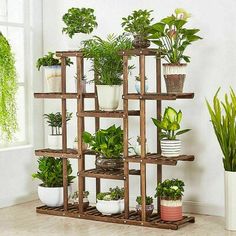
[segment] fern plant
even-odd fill
[[[0,132],[3,140],[8,141],[8,142],[12,140],[14,135],[18,129],[17,117],[16,112],[17,108],[16,107],[16,95],[18,87],[17,84],[17,75],[15,67],[15,59],[11,49],[11,47],[7,40],[0,31]]]

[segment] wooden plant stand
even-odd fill
[[[79,89],[84,73],[84,57],[82,51],[73,51],[57,52],[56,55],[61,58],[62,64],[62,93],[35,93],[34,98],[57,99],[61,99],[62,111],[62,139],[63,149],[59,150],[43,149],[34,151],[37,156],[59,157],[63,158],[63,177],[64,199],[64,206],[55,208],[45,206],[37,207],[36,212],[44,214],[63,216],[115,223],[143,226],[176,230],[180,227],[188,223],[194,223],[194,217],[184,216],[182,220],[174,222],[165,222],[160,219],[160,199],[157,200],[158,212],[146,219],[145,208],[146,184],[146,164],[153,164],[157,166],[157,182],[162,182],[162,165],[177,165],[177,161],[194,161],[194,155],[183,155],[173,158],[168,158],[161,156],[159,136],[157,131],[157,153],[146,154],[145,146],[146,128],[146,100],[156,100],[156,118],[161,119],[161,106],[162,100],[191,99],[194,97],[194,93],[173,94],[161,93],[161,60],[155,49],[134,49],[123,51],[119,53],[123,58],[123,111],[104,112],[99,110],[96,87],[94,89],[94,93],[84,93]],[[82,134],[84,130],[85,117],[95,117],[95,131],[99,130],[100,126],[100,118],[104,117],[113,118],[119,118],[123,119],[124,144],[124,170],[116,171],[105,171],[98,169],[85,170],[85,161],[87,155],[96,155],[91,151],[82,151]],[[124,198],[125,204],[125,209],[123,213],[110,216],[104,216],[95,209],[97,208],[90,206],[85,212],[83,209],[83,190],[85,190],[85,177],[91,177],[96,179],[96,193],[100,193],[100,179],[111,179],[124,181],[125,194]],[[77,124],[78,150],[71,149],[67,148],[66,106],[67,99],[77,99]],[[67,190],[67,158],[74,158],[78,160],[78,179],[79,201],[79,205],[72,205],[68,203]],[[128,152],[128,146],[129,116],[140,116],[141,156],[134,155],[130,156]],[[140,190],[142,198],[142,215],[141,217],[129,207],[129,175],[135,175],[140,177]],[[141,93],[128,93],[128,60],[130,56],[137,56],[139,59],[139,69],[141,81]],[[151,56],[155,58],[156,62],[156,93],[145,93],[145,60],[147,56]],[[77,93],[66,93],[66,57],[75,57],[77,69]],[[91,112],[84,109],[84,99],[94,99],[95,107]],[[139,101],[140,106],[140,110],[129,110],[129,106],[128,102],[130,99]],[[135,170],[129,169],[129,163],[140,163],[140,170]]]

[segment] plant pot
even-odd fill
[[[137,92],[137,93],[141,93],[141,82],[137,80],[136,80],[135,84],[135,88]],[[148,82],[149,81],[145,80],[145,94],[148,90]]]
[[[79,50],[79,49],[81,46],[81,42],[87,40],[91,38],[91,35],[82,33],[79,33],[75,34],[72,38],[72,40],[68,35],[65,39],[68,51],[69,50]]]
[[[134,39],[132,42],[132,46],[135,48],[148,48],[150,46],[150,42],[149,40],[144,38],[144,37],[140,35],[136,35],[135,34]]]
[[[83,210],[86,211],[89,206],[89,201],[87,197],[85,198],[84,196],[83,201]],[[73,199],[72,204],[77,205],[78,205],[79,199],[77,198],[75,199]]]
[[[121,96],[121,85],[96,85],[97,89],[98,101],[100,110],[107,111],[113,111],[117,109],[119,105],[119,101]]]
[[[48,135],[48,148],[53,149],[62,149],[62,135]]]
[[[228,230],[236,230],[236,187],[235,189],[236,183],[236,172],[225,171],[225,228]]]
[[[175,157],[180,155],[181,149],[181,140],[170,140],[164,139],[160,141],[161,146],[162,156],[169,157]]]
[[[153,212],[154,208],[154,205],[152,204],[150,205],[146,205],[146,218],[150,217]],[[142,205],[136,205],[136,210],[141,217],[142,214]]]
[[[86,93],[86,81],[84,78],[81,82],[80,87],[80,91],[81,89],[82,93]],[[77,80],[75,77],[75,92],[77,92]]]
[[[183,93],[183,88],[186,75],[186,70],[187,64],[163,64],[163,73],[165,80],[167,93]]]
[[[73,144],[73,149],[79,150],[78,149],[78,142],[74,141]],[[88,146],[86,143],[82,143],[82,147],[83,151],[87,150]]]
[[[41,202],[46,205],[50,207],[58,207],[63,205],[63,187],[44,187],[39,185],[38,188],[38,195]],[[72,191],[72,187],[70,186],[68,186],[68,199],[70,196]]]
[[[124,211],[124,199],[120,200],[112,200],[108,201],[104,200],[97,200],[96,207],[96,209],[104,215],[109,215],[121,213]]]
[[[61,92],[61,66],[45,66],[44,69],[44,75],[47,82],[48,90],[48,92],[55,92],[53,93],[59,92],[57,93]]]
[[[182,220],[183,216],[182,215],[182,200],[167,200],[161,199],[161,219],[165,221],[177,221]]]
[[[95,162],[96,168],[98,168],[106,170],[116,170],[123,169],[124,165],[124,162],[122,158],[109,158],[101,157],[97,157]]]
[[[141,145],[137,144],[138,145],[134,146],[134,151],[136,155],[141,155]],[[149,152],[147,143],[146,145],[146,153],[148,153]]]

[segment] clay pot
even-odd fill
[[[101,157],[97,157],[95,162],[96,166],[96,168],[98,168],[106,170],[118,170],[123,168],[124,167],[124,163],[122,158],[114,159],[116,158],[109,158]]]
[[[136,35],[135,34],[134,39],[132,42],[132,46],[135,48],[148,48],[150,45],[150,41],[144,38],[144,37],[140,35]]]

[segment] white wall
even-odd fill
[[[236,2],[232,0],[214,0],[209,1],[201,0],[197,1],[191,0],[179,0],[175,1],[169,0],[164,1],[158,0],[131,0],[127,1],[95,0],[88,1],[84,0],[77,1],[57,0],[44,1],[44,5],[43,9],[44,13],[44,51],[66,49],[65,36],[62,35],[61,31],[63,24],[61,20],[62,15],[72,6],[81,7],[90,7],[95,9],[99,26],[94,34],[104,37],[109,33],[122,33],[121,18],[130,14],[132,10],[142,8],[155,10],[154,17],[158,20],[172,13],[175,8],[182,7],[192,13],[192,17],[189,23],[190,26],[202,29],[200,34],[204,39],[194,44],[188,51],[192,58],[189,68],[184,91],[189,92],[195,91],[195,96],[194,100],[180,100],[176,102],[164,102],[163,107],[170,105],[182,110],[184,115],[183,128],[192,128],[191,132],[182,137],[184,144],[184,152],[190,154],[194,154],[196,158],[195,162],[187,163],[181,163],[176,167],[164,167],[164,177],[176,177],[181,178],[186,182],[185,203],[185,209],[194,212],[218,215],[223,215],[224,198],[223,193],[223,169],[221,160],[222,154],[218,145],[209,120],[209,116],[206,107],[205,98],[211,99],[219,86],[221,86],[223,92],[228,91],[230,85],[234,88],[236,83],[232,76],[236,63],[236,28],[233,26],[236,21],[236,16],[233,9],[236,9]],[[153,195],[156,185],[156,171],[154,166],[148,166],[148,184],[147,193]],[[150,119],[147,119],[147,135],[148,141],[151,151],[155,151],[155,136],[152,131],[154,127]],[[130,182],[132,205],[139,190],[139,184],[138,177],[132,177]],[[154,87],[153,80],[154,76],[153,65],[153,61],[149,60],[146,71],[149,79],[150,87]],[[45,103],[45,112],[54,111],[60,108],[60,103],[50,102]],[[138,118],[132,118],[130,128],[132,131],[130,137],[137,135]],[[75,134],[75,119],[69,123],[69,129],[74,131],[69,133],[69,141],[71,144]],[[153,108],[155,102],[148,102],[147,109],[148,118],[154,116],[155,112]],[[94,194],[94,181],[89,180],[88,185],[88,190]],[[70,68],[69,85],[70,89],[73,85],[73,72]],[[75,103],[68,102],[68,111],[75,111]],[[92,118],[85,124],[89,131],[93,132],[91,126]],[[111,182],[104,180],[103,189],[108,188]],[[113,120],[104,120],[103,124],[107,126],[113,122]],[[133,88],[133,79],[137,71],[132,74],[131,90]],[[93,166],[93,160],[89,159],[88,167]],[[138,107],[137,104],[131,103],[130,107]],[[45,131],[48,132],[47,126]]]

